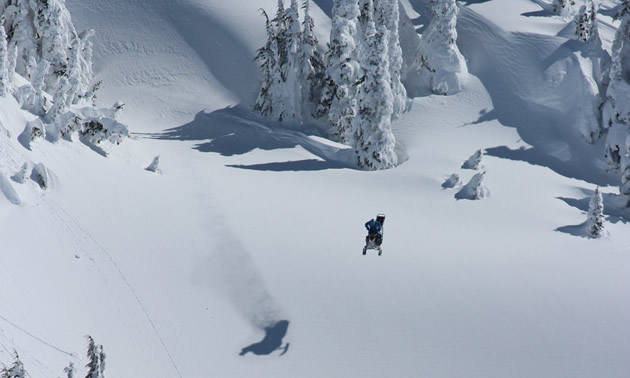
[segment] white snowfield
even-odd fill
[[[37,139],[27,149],[17,138],[34,116],[20,110],[14,98],[0,98],[0,363],[10,365],[17,350],[30,377],[60,377],[70,361],[81,370],[86,363],[86,334],[105,347],[107,377],[535,377],[626,378],[630,376],[630,212],[618,194],[618,177],[604,173],[603,140],[593,145],[585,143],[577,122],[589,99],[584,83],[589,80],[578,41],[568,40],[563,29],[573,21],[552,15],[546,2],[525,0],[460,2],[458,46],[469,68],[461,92],[448,96],[422,94],[414,99],[409,113],[393,123],[399,167],[371,172],[351,169],[352,151],[317,134],[313,125],[287,125],[269,121],[250,112],[257,89],[257,69],[251,58],[264,41],[264,22],[259,7],[274,15],[277,1],[225,0],[65,0],[77,29],[94,28],[95,73],[104,83],[97,104],[105,108],[120,100],[126,104],[119,118],[131,130],[131,137],[119,145]],[[606,237],[587,239],[582,230],[591,195],[598,185],[603,195]],[[365,235],[364,223],[379,212],[387,215],[383,254],[361,254]],[[320,44],[327,42],[331,0],[314,0],[311,7]],[[406,13],[420,32],[431,17],[425,0],[401,0]],[[489,196],[479,200],[455,199],[458,191],[480,172]],[[600,13],[600,34],[608,50],[617,24],[611,20],[613,3],[605,0]],[[459,168],[476,150],[484,150],[482,171]],[[462,181],[453,188],[442,188],[442,183],[455,172]],[[45,190],[35,181],[44,168],[50,183]],[[29,169],[23,184],[14,179],[25,162]],[[158,155],[161,174],[145,170]]]

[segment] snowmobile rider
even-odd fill
[[[365,226],[368,231],[368,235],[366,237],[366,245],[369,241],[373,241],[379,247],[382,243],[382,226],[380,222],[374,219],[369,220],[371,221],[366,222]]]

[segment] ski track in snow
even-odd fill
[[[160,333],[132,285],[130,283],[116,262],[102,245],[88,232],[67,212],[57,203],[49,198],[48,201],[42,202],[50,215],[55,218],[56,224],[61,224],[66,230],[68,235],[73,235],[72,239],[77,243],[75,249],[79,252],[86,252],[90,250],[94,246],[111,264],[129,290],[147,320],[174,368],[178,376],[182,377],[181,373]],[[94,264],[99,272],[98,265]],[[93,258],[89,259],[94,262]]]
[[[23,333],[34,339],[42,344],[47,346],[54,350],[73,358],[79,358],[76,354],[66,351],[44,340],[18,325],[0,314],[0,319],[12,326]]]

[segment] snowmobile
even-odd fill
[[[363,249],[363,255],[366,255],[367,249],[373,249],[378,250],[379,257],[382,253],[381,245],[383,240],[384,233],[384,229],[385,215],[383,214],[378,214],[375,220],[381,224],[381,230],[380,234],[372,235],[368,235],[366,238],[366,244]]]

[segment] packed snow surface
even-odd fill
[[[399,167],[371,172],[352,169],[350,149],[326,139],[315,126],[278,124],[250,113],[257,88],[257,70],[251,58],[264,41],[264,20],[258,8],[274,13],[277,1],[226,0],[66,0],[77,29],[93,28],[97,78],[105,80],[98,106],[127,103],[119,118],[130,127],[131,138],[119,145],[37,139],[26,148],[17,138],[34,116],[20,110],[14,99],[0,97],[0,362],[10,365],[17,350],[31,377],[58,377],[69,362],[85,366],[86,334],[105,347],[107,377],[630,377],[630,252],[629,213],[618,194],[618,178],[605,174],[602,143],[586,144],[572,118],[584,76],[573,44],[560,31],[572,21],[551,15],[543,1],[462,1],[458,23],[458,45],[470,70],[461,92],[451,96],[424,95],[414,98],[410,111],[393,123]],[[478,172],[459,168],[476,150],[483,150],[484,185],[492,195],[480,200],[456,200],[457,188],[443,188],[441,184],[455,172],[465,184]],[[603,195],[606,237],[592,240],[580,232],[592,193],[598,185]],[[361,254],[365,235],[364,223],[379,212],[388,215],[382,256]],[[314,0],[312,6],[320,44],[325,44],[330,26],[330,0]],[[403,0],[403,6],[420,32],[426,25],[428,5],[424,0]],[[610,46],[615,24],[605,11],[601,31],[605,46]],[[158,155],[160,174],[145,170]],[[14,179],[26,162],[28,171],[22,184]],[[44,189],[41,184],[42,171],[48,178]]]

